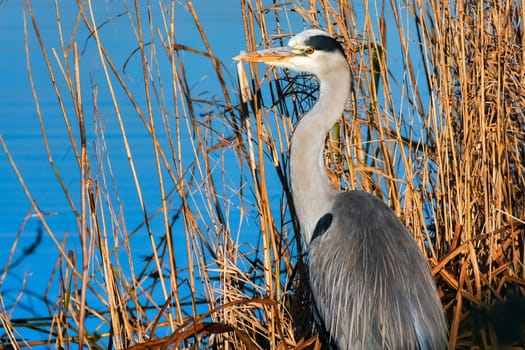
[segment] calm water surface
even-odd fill
[[[58,181],[50,165],[43,141],[27,70],[24,29],[24,15],[27,22],[27,36],[34,81],[54,161],[66,185],[73,195],[77,195],[80,175],[49,74],[30,20],[21,1],[9,0],[0,3],[0,131],[27,187],[41,210],[49,214],[45,219],[60,241],[67,235],[70,243],[69,249],[80,251],[77,239],[77,223]],[[57,248],[47,234],[41,235],[41,240],[29,256],[24,252],[37,242],[41,225],[35,216],[25,221],[28,213],[33,214],[30,203],[3,149],[0,155],[0,210],[1,215],[0,238],[3,247],[0,251],[0,269],[4,267],[18,231],[23,231],[13,260],[28,256],[12,269],[0,288],[8,307],[25,279],[29,290],[40,290],[46,285],[58,253]],[[104,77],[96,47],[81,24],[76,38],[83,53],[81,59],[85,94],[90,93],[89,84],[90,79],[101,82],[98,103],[108,145],[113,148],[111,161],[119,183],[119,194],[125,207],[128,228],[133,228],[143,220],[139,204],[109,93],[103,90]],[[236,71],[231,59],[244,45],[244,40],[241,13],[237,0],[206,1],[202,0],[194,3],[215,54],[226,64],[226,70]],[[146,205],[150,211],[159,207],[158,183],[156,176],[150,176],[155,165],[152,155],[151,139],[129,103],[120,103],[123,115],[133,115],[126,119],[127,132],[140,179]],[[137,47],[137,41],[129,27],[129,17],[123,16],[115,18],[101,30],[104,42],[118,68],[122,69],[131,52]],[[44,1],[31,1],[33,10],[49,56],[52,48],[60,49],[54,2]],[[176,36],[179,43],[202,50],[203,46],[191,16],[180,7],[176,12]],[[215,75],[211,64],[193,63],[186,66],[192,92],[213,94],[215,88],[207,77]],[[125,11],[121,1],[94,1],[96,18],[100,23]],[[71,33],[78,10],[75,1],[59,1],[62,25],[66,34]],[[126,66],[126,82],[133,89],[141,89],[142,73],[140,66],[140,58],[137,54]],[[154,25],[163,28],[163,23],[157,7],[153,17]],[[68,95],[57,67],[53,65],[64,95]],[[93,126],[88,126],[88,142],[94,142]],[[85,111],[91,112],[92,106],[86,97]],[[75,120],[70,103],[70,119]],[[74,198],[75,204],[79,205],[78,198]],[[150,253],[144,247],[143,254]],[[142,253],[139,246],[136,254]]]

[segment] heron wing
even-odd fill
[[[446,349],[447,329],[441,305],[429,267],[413,238],[391,209],[377,198],[365,192],[352,191],[339,194],[331,211],[332,220],[325,232],[310,243],[309,250],[311,287],[320,314],[328,330],[342,349]]]

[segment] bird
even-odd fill
[[[292,134],[289,157],[292,198],[304,243],[308,252],[310,289],[320,318],[337,349],[441,350],[447,348],[448,328],[439,295],[429,266],[414,238],[389,206],[377,197],[367,192],[358,190],[341,191],[329,180],[324,160],[325,141],[328,133],[343,115],[346,104],[351,95],[352,74],[345,52],[339,41],[320,29],[308,29],[290,38],[287,46],[241,53],[233,59],[243,62],[260,62],[272,66],[313,75],[319,83],[319,91],[316,103],[298,122]]]

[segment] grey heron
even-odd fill
[[[408,230],[389,207],[377,197],[362,191],[339,191],[328,178],[323,157],[326,136],[342,115],[346,103],[350,96],[351,73],[342,45],[324,31],[312,29],[293,36],[286,47],[267,49],[239,55],[236,60],[248,62],[262,62],[270,65],[313,74],[319,82],[319,94],[316,104],[302,118],[293,131],[290,152],[290,169],[292,196],[303,238],[308,247],[310,285],[317,308],[327,330],[340,349],[445,349],[447,345],[447,324],[431,271],[422,253]]]

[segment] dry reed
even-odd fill
[[[200,35],[202,51],[179,43],[174,31],[179,2],[155,4],[163,22],[152,24],[150,14],[135,0],[123,14],[138,42],[123,68],[134,58],[143,74],[132,78],[142,84],[138,89],[115,62],[111,49],[105,45],[103,27],[118,17],[103,21],[93,14],[93,1],[79,2],[74,28],[66,30],[61,27],[60,1],[55,1],[60,47],[49,49],[39,31],[38,18],[30,1],[26,0],[25,9],[28,72],[48,159],[77,222],[81,251],[73,251],[51,226],[29,189],[1,134],[0,141],[45,232],[54,241],[58,257],[48,292],[59,296],[49,300],[49,318],[18,320],[9,316],[18,304],[6,305],[0,293],[1,318],[6,342],[0,349],[39,346],[68,347],[73,343],[91,348],[170,348],[320,348],[311,317],[304,250],[291,204],[287,168],[287,152],[293,123],[313,104],[316,84],[305,76],[292,76],[252,65],[248,74],[240,70],[242,97],[234,94],[191,1],[183,2]],[[348,0],[333,2],[325,0],[278,4],[259,0],[240,0],[246,41],[238,48],[250,50],[286,42],[291,17],[309,27],[320,27],[344,41],[354,76],[354,95],[346,113],[327,142],[326,163],[333,182],[343,189],[365,189],[384,199],[408,226],[430,261],[450,325],[450,348],[523,348],[525,337],[525,243],[525,115],[525,46],[523,5],[512,1],[446,3],[431,1],[365,3],[359,14]],[[28,42],[32,36],[38,41],[80,174],[78,187],[67,187],[56,164],[33,79],[34,71]],[[157,202],[148,205],[144,193],[148,190],[127,128],[130,118],[140,122],[149,143]],[[210,63],[216,72],[213,80],[221,94],[219,98],[192,96],[184,52]],[[84,40],[80,33],[88,33],[88,46],[97,52],[102,78],[88,83],[78,43]],[[131,228],[120,194],[124,187],[134,191],[142,218],[140,225]],[[122,183],[111,161],[115,153],[125,154],[131,187]],[[116,123],[122,148],[113,150],[107,141],[106,119]],[[141,234],[149,241],[148,254],[142,261],[137,258],[136,237]],[[112,115],[103,115],[98,104],[100,89],[112,100]],[[35,329],[44,323],[43,339],[24,339],[24,328]],[[228,167],[239,163],[238,177],[232,180]],[[284,189],[276,200],[272,178]],[[259,241],[245,239],[251,231],[261,236]],[[401,71],[392,70],[394,61],[402,62]],[[8,261],[2,279],[9,273]]]

